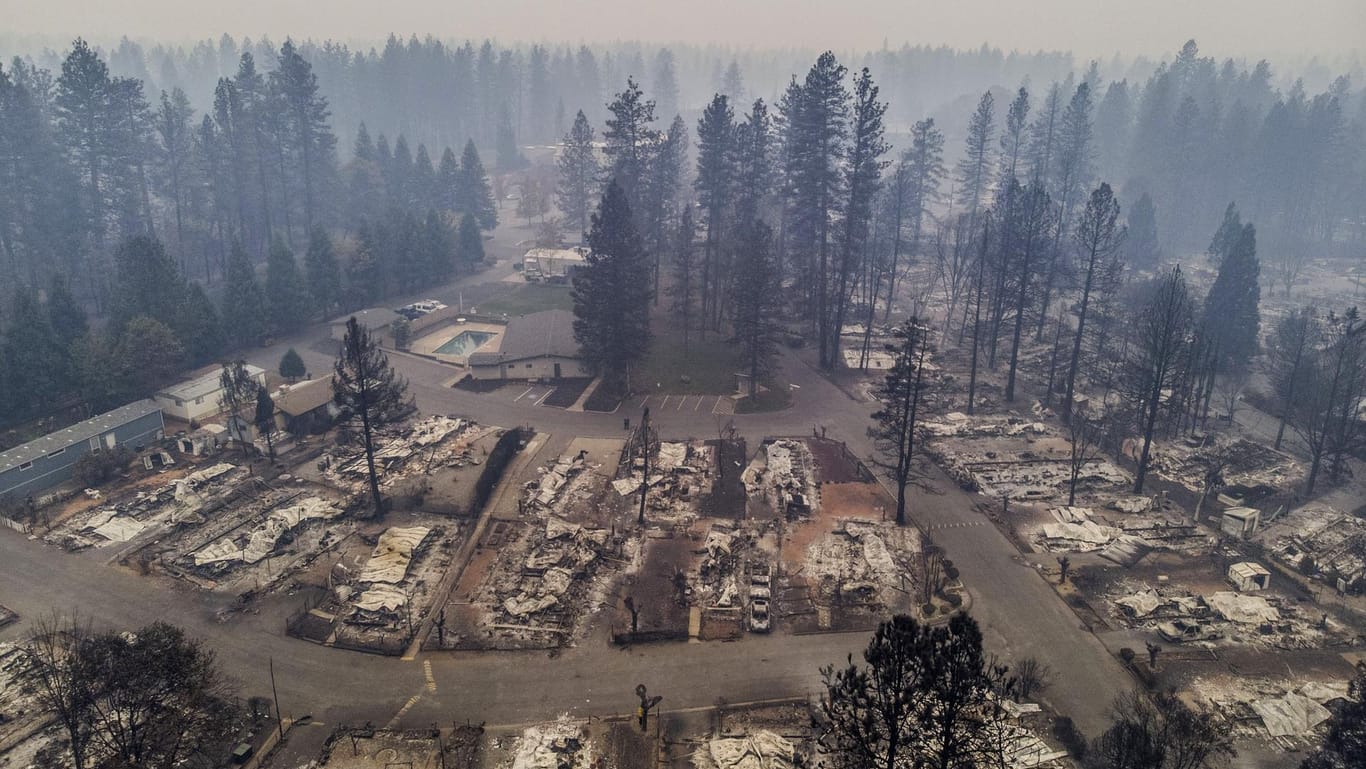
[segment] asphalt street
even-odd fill
[[[105,564],[107,552],[68,554],[0,528],[0,602],[19,612],[24,619],[0,632],[0,641],[20,640],[39,617],[76,612],[98,624],[127,628],[163,618],[208,641],[247,695],[268,691],[267,664],[273,659],[283,712],[334,722],[419,725],[469,720],[500,724],[523,723],[567,713],[604,715],[631,711],[637,682],[664,696],[666,710],[807,694],[818,691],[820,666],[840,663],[867,643],[865,634],[840,634],[749,636],[735,643],[669,644],[620,649],[608,644],[600,631],[561,653],[424,653],[412,662],[321,647],[285,637],[283,618],[302,603],[301,596],[274,596],[257,603],[255,613],[218,616],[231,601],[166,579],[140,577]],[[971,497],[943,478],[931,479],[932,490],[912,489],[911,515],[953,558],[972,597],[972,614],[982,623],[989,651],[1008,662],[1031,656],[1051,666],[1056,678],[1042,697],[1091,736],[1103,729],[1110,702],[1130,681],[1128,675],[1003,535],[974,509]],[[777,413],[718,417],[703,409],[658,408],[651,413],[662,438],[711,437],[730,419],[753,448],[764,435],[806,435],[821,427],[860,456],[871,456],[873,448],[866,432],[873,406],[849,396],[793,354],[785,356],[779,381],[796,385],[793,408]],[[470,416],[487,425],[530,425],[542,432],[589,436],[622,436],[624,417],[640,418],[632,400],[614,414],[579,413],[451,389],[454,369],[413,356],[392,357],[423,412]],[[305,335],[249,355],[251,362],[273,369],[287,346],[296,347],[316,377],[331,373],[327,328],[319,325]],[[474,290],[468,285],[449,287],[438,298]]]

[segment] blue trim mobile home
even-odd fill
[[[88,453],[126,445],[137,447],[145,446],[163,437],[164,427],[162,412],[153,400],[145,399],[86,420],[30,442],[0,453],[0,498],[20,499],[43,492],[72,478],[76,462]]]

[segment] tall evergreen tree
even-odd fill
[[[62,342],[67,347],[88,333],[89,326],[86,312],[72,294],[66,277],[59,273],[54,273],[47,292],[46,303],[46,314],[52,328]]]
[[[651,296],[650,269],[623,188],[612,180],[593,218],[588,238],[589,253],[585,267],[576,272],[573,279],[574,332],[585,361],[620,393],[629,386],[629,367],[644,356],[650,343],[649,306]]]
[[[173,328],[181,315],[181,302],[184,297],[183,283],[176,265],[159,240],[148,236],[136,236],[124,240],[115,252],[115,275],[111,321],[116,330],[133,317],[145,315]]]
[[[722,282],[719,258],[724,228],[724,217],[728,211],[734,187],[735,128],[732,110],[725,96],[717,94],[704,110],[697,126],[698,145],[694,185],[705,231],[700,281],[701,316],[703,320],[703,333],[714,318],[719,317],[720,289]]]
[[[375,459],[377,432],[402,420],[411,409],[411,402],[407,397],[407,382],[395,373],[379,343],[353,318],[348,320],[345,334],[335,366],[332,382],[335,403],[359,440],[366,459],[367,475],[375,515],[384,515],[384,506]]]
[[[773,258],[773,235],[768,225],[758,219],[750,219],[740,225],[735,238],[735,279],[732,285],[733,329],[741,351],[741,362],[748,377],[748,396],[756,397],[761,382],[772,374],[780,339],[780,317],[783,304],[780,294],[779,273]]]
[[[187,286],[181,321],[177,327],[177,333],[183,344],[188,362],[193,366],[201,366],[218,359],[225,349],[227,342],[222,319],[199,282],[190,282]]]
[[[957,165],[958,198],[974,222],[987,197],[992,165],[992,137],[994,130],[994,96],[988,91],[983,94],[969,123],[964,156]]]
[[[672,250],[672,269],[671,282],[667,290],[672,299],[669,310],[677,319],[683,333],[683,354],[686,360],[689,352],[691,330],[696,321],[699,288],[698,277],[697,251],[695,246],[696,228],[692,215],[692,210],[689,205],[682,210]]]
[[[311,66],[299,53],[292,41],[286,40],[281,47],[275,72],[271,76],[271,83],[278,92],[286,118],[286,133],[290,151],[298,165],[302,180],[304,223],[305,231],[311,232],[315,224],[323,223],[320,206],[323,191],[330,182],[334,172],[336,139],[330,126],[330,112],[327,100],[322,94]]]
[[[1122,265],[1117,258],[1125,234],[1117,223],[1121,208],[1108,184],[1102,182],[1092,193],[1080,218],[1073,236],[1078,254],[1077,272],[1080,278],[1080,299],[1077,305],[1077,323],[1065,382],[1064,419],[1071,423],[1075,388],[1093,294],[1103,292],[1118,281]]]
[[[277,334],[289,333],[297,330],[306,323],[311,314],[311,304],[308,290],[304,283],[293,253],[283,239],[277,236],[274,240],[268,255],[265,288],[265,296],[272,329]]]
[[[1181,365],[1186,356],[1190,342],[1193,308],[1184,277],[1178,265],[1157,280],[1136,324],[1134,352],[1130,375],[1125,379],[1136,401],[1142,404],[1139,428],[1143,437],[1135,475],[1134,494],[1142,494],[1151,456],[1151,446],[1160,413],[1176,396],[1174,389],[1182,374]]]
[[[466,143],[461,160],[459,179],[455,192],[455,211],[460,214],[469,214],[474,216],[483,230],[493,230],[498,224],[497,211],[491,188],[473,140]]]
[[[481,232],[475,218],[471,215],[466,214],[461,219],[455,242],[455,261],[465,269],[472,269],[484,259],[485,254]]]
[[[333,248],[331,238],[321,228],[314,228],[310,233],[309,245],[305,257],[304,270],[308,291],[311,296],[311,304],[326,316],[338,305],[342,298],[341,273]]]
[[[587,233],[594,193],[599,187],[600,170],[594,143],[594,130],[581,109],[576,115],[572,128],[562,141],[563,147],[558,160],[559,176],[556,192],[559,209],[564,216],[567,224],[575,228],[581,237]]]
[[[910,485],[917,442],[922,430],[920,419],[929,382],[926,377],[926,363],[929,351],[929,329],[912,316],[894,331],[892,341],[885,350],[893,356],[893,366],[888,371],[876,394],[881,409],[873,415],[875,436],[879,449],[891,460],[888,468],[897,487],[895,519],[898,525],[906,525],[907,491]]]
[[[1218,357],[1220,371],[1247,369],[1257,351],[1259,326],[1259,286],[1260,264],[1257,256],[1255,228],[1250,223],[1242,226],[1236,240],[1228,248],[1226,256],[1220,261],[1219,271],[1205,301],[1202,328]]]
[[[1127,234],[1125,250],[1125,262],[1134,269],[1149,271],[1156,270],[1160,260],[1160,250],[1156,217],[1156,209],[1150,196],[1145,192],[1129,211],[1127,223]]]
[[[798,90],[785,102],[786,144],[793,152],[787,173],[794,241],[800,249],[800,263],[793,265],[794,272],[803,280],[807,303],[807,317],[811,318],[819,341],[821,363],[827,366],[832,357],[829,347],[833,318],[829,301],[833,291],[833,233],[831,227],[844,199],[842,166],[848,130],[848,93],[843,81],[847,71],[828,50],[819,56]]]
[[[604,150],[608,163],[606,174],[608,180],[616,182],[626,197],[627,204],[633,212],[640,207],[640,197],[651,151],[660,138],[660,133],[652,127],[655,120],[655,102],[647,99],[633,78],[628,77],[626,86],[607,107],[612,116],[607,121],[603,137],[605,144]]]
[[[24,418],[44,414],[68,389],[72,371],[68,349],[52,326],[37,299],[31,292],[21,288],[14,293],[7,331],[0,346],[0,354],[4,359],[7,372],[6,391],[7,408],[13,416]]]
[[[826,367],[834,367],[840,360],[840,339],[850,295],[850,289],[858,277],[865,260],[869,258],[868,249],[875,202],[880,191],[882,170],[889,164],[883,158],[890,146],[884,139],[883,117],[887,105],[878,100],[879,89],[873,82],[868,69],[864,67],[855,78],[845,188],[848,195],[839,238],[840,258],[835,285],[833,320],[826,332],[830,334]]]
[[[269,328],[269,314],[267,301],[257,281],[255,271],[240,243],[234,241],[227,266],[221,314],[227,338],[232,346],[239,348],[259,344],[265,337]]]
[[[997,187],[1004,187],[1009,179],[1019,177],[1021,169],[1020,165],[1027,147],[1028,131],[1028,119],[1030,107],[1030,96],[1026,86],[1020,86],[1008,109],[1004,130],[1000,138],[1000,167]]]

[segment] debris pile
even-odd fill
[[[1124,566],[1131,566],[1152,550],[1199,552],[1209,547],[1211,539],[1179,514],[1157,511],[1120,515],[1078,506],[1049,507],[1048,513],[1053,520],[1042,524],[1035,529],[1031,538],[1046,550],[1057,552],[1084,552],[1099,551],[1100,556]],[[1142,498],[1144,505],[1135,505],[1131,499],[1121,499],[1115,506],[1130,510],[1149,509],[1149,500]]]
[[[403,586],[415,558],[421,554],[424,544],[433,533],[433,529],[423,526],[389,528],[380,536],[373,552],[357,579],[355,587],[345,586],[348,593],[357,589],[361,590],[353,603],[353,610],[346,620],[350,625],[397,625],[397,613],[409,603],[409,592]]]
[[[1210,440],[1163,441],[1153,450],[1150,467],[1155,474],[1175,482],[1196,493],[1202,492],[1210,467],[1218,466],[1226,486],[1256,492],[1260,496],[1266,496],[1280,489],[1291,488],[1304,478],[1304,467],[1288,454],[1242,438],[1229,441]]]
[[[1323,726],[1331,716],[1330,703],[1347,698],[1348,686],[1346,681],[1303,681],[1291,682],[1241,677],[1237,678],[1195,678],[1190,685],[1191,697],[1199,704],[1212,710],[1222,718],[1224,725],[1235,737],[1268,739],[1285,750],[1299,750],[1317,741]]]
[[[1355,635],[1350,628],[1321,612],[1306,611],[1298,602],[1273,594],[1255,595],[1219,590],[1205,596],[1163,584],[1154,587],[1121,581],[1110,597],[1114,615],[1131,628],[1153,630],[1171,643],[1211,641],[1226,638],[1231,641],[1265,648],[1306,649],[1350,643]]]
[[[211,565],[229,566],[234,562],[255,564],[272,554],[285,536],[294,532],[310,521],[331,519],[341,515],[341,510],[334,502],[313,495],[296,503],[271,510],[264,520],[250,530],[216,540],[190,554],[194,566],[201,569]]]
[[[527,727],[517,741],[510,769],[589,769],[594,766],[594,753],[592,744],[586,735],[586,722],[571,719],[566,715],[553,722]]]
[[[877,524],[850,520],[841,522],[840,527],[815,541],[807,550],[804,575],[812,585],[816,602],[823,605],[860,604],[876,606],[894,605],[906,594],[908,578],[918,572],[917,556],[922,548],[918,532],[890,524]]]
[[[152,490],[139,490],[129,497],[76,514],[46,535],[45,540],[72,551],[127,542],[140,535],[182,524],[198,524],[204,522],[207,512],[217,509],[236,493],[238,485],[247,478],[247,471],[229,463],[219,463],[196,470]]]
[[[739,737],[722,737],[709,740],[706,752],[699,751],[694,757],[694,765],[700,769],[788,769],[794,765],[795,747],[791,741],[769,730],[760,730],[755,733]]]
[[[403,428],[395,434],[380,439],[374,458],[377,469],[381,472],[380,487],[386,491],[409,478],[427,473],[436,468],[454,468],[479,464],[483,461],[472,448],[472,443],[497,428],[481,428],[471,420],[436,415],[426,417]],[[318,462],[325,478],[334,486],[362,493],[368,481],[367,463],[363,450],[350,453],[326,455]]]
[[[809,447],[800,440],[780,439],[765,445],[761,460],[758,456],[745,470],[742,477],[748,496],[764,498],[776,510],[791,520],[812,514],[819,510],[819,488],[816,482],[815,463]]]
[[[712,492],[715,448],[702,443],[682,442],[660,442],[656,458],[651,462],[648,483],[647,518],[655,523],[662,523],[682,528],[691,525],[699,516],[698,505],[703,496]],[[640,493],[642,461],[639,457],[631,457],[629,472],[613,481],[611,486],[620,496],[627,497]]]
[[[1294,511],[1274,522],[1263,531],[1261,539],[1273,556],[1291,569],[1315,573],[1339,591],[1357,593],[1366,592],[1366,520],[1342,513],[1332,507],[1310,505]]]

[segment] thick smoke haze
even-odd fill
[[[1366,3],[1356,0],[965,0],[954,2],[918,0],[696,0],[684,3],[649,0],[473,0],[375,3],[358,0],[242,0],[230,4],[159,0],[47,0],[0,0],[6,31],[16,35],[111,37],[124,36],[184,41],[222,33],[372,41],[391,31],[473,39],[490,37],[505,41],[603,42],[618,40],[705,43],[738,46],[868,49],[904,43],[974,47],[985,43],[1011,50],[1067,50],[1085,56],[1152,54],[1170,51],[1187,38],[1197,38],[1204,49],[1226,55],[1342,55],[1359,49],[1366,24]]]

